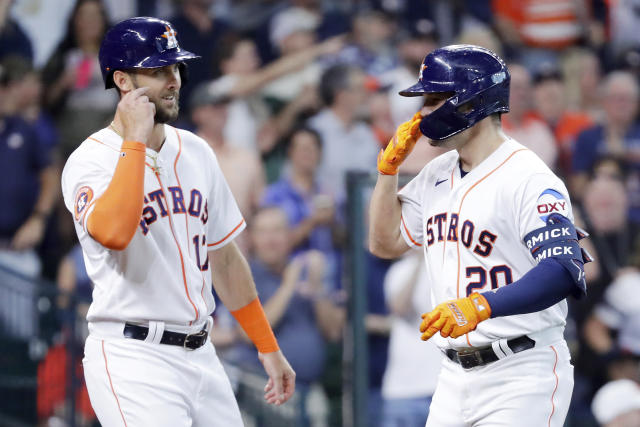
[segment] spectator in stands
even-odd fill
[[[602,101],[606,118],[604,122],[582,132],[577,138],[573,156],[573,175],[570,180],[570,187],[576,200],[586,197],[585,188],[589,172],[600,157],[607,155],[612,155],[626,160],[628,164],[627,190],[629,196],[630,210],[629,214],[636,221],[640,220],[640,153],[640,123],[636,120],[640,91],[637,81],[630,73],[622,71],[616,71],[609,74],[603,82]]]
[[[59,196],[59,171],[52,163],[49,149],[43,147],[34,128],[18,116],[6,114],[0,107],[0,192],[0,265],[21,274],[27,278],[13,277],[12,273],[3,272],[4,279],[0,297],[0,324],[9,335],[25,339],[32,337],[37,331],[35,296],[37,287],[29,280],[40,276],[42,263],[36,251],[44,236],[49,217]],[[0,69],[0,99],[5,100],[8,89],[7,74]]]
[[[20,56],[7,56],[0,64],[6,72],[7,78],[7,89],[4,99],[4,107],[6,115],[17,115],[33,126],[44,149],[53,150],[58,143],[57,130],[53,121],[49,115],[43,111],[41,104],[42,90],[42,83],[39,72],[35,71],[28,60]]]
[[[351,24],[352,16],[345,13],[348,9],[344,8],[341,4],[317,0],[288,0],[289,7],[288,7],[275,14],[274,19],[281,13],[287,13],[290,8],[302,9],[315,15],[319,24],[316,32],[320,40],[324,40],[334,36],[346,33],[350,30]]]
[[[518,64],[510,64],[509,69],[511,76],[509,113],[502,115],[502,127],[506,135],[512,137],[537,154],[550,168],[554,169],[557,158],[557,147],[552,133],[547,124],[533,115],[531,76],[526,68]]]
[[[342,47],[341,38],[330,39],[304,50],[280,58],[264,67],[260,67],[260,60],[253,40],[230,33],[219,43],[217,53],[217,62],[221,75],[215,82],[233,98],[229,108],[229,115],[225,131],[225,137],[229,143],[265,153],[271,150],[279,138],[284,133],[281,127],[268,123],[270,112],[263,100],[259,95],[259,91],[268,83],[297,70],[301,69],[323,55],[333,53]],[[265,132],[265,124],[270,125]]]
[[[369,125],[362,120],[368,114],[367,107],[367,93],[365,85],[365,75],[362,70],[354,66],[341,64],[333,66],[325,71],[322,77],[320,87],[321,95],[325,108],[309,119],[308,125],[320,134],[324,143],[322,160],[320,165],[319,176],[323,185],[330,191],[337,195],[339,202],[343,201],[346,193],[346,172],[352,170],[367,170],[376,160],[379,148],[374,135]]]
[[[536,116],[544,121],[552,129],[558,151],[558,169],[563,176],[569,176],[571,169],[571,162],[575,141],[580,132],[593,125],[593,121],[589,115],[583,112],[569,110],[565,85],[561,70],[551,62],[540,67],[533,79],[534,86],[533,93],[533,98]]]
[[[304,8],[291,7],[275,15],[270,24],[270,38],[274,51],[279,52],[280,56],[285,56],[301,52],[312,47],[316,42],[316,30],[320,23],[320,16]],[[262,91],[262,95],[273,105],[271,110],[276,112],[280,110],[286,102],[290,102],[298,96],[302,90],[317,86],[322,71],[319,63],[315,61],[307,64],[302,68],[279,78],[266,85]]]
[[[52,119],[41,107],[42,84],[39,73],[33,69],[29,61],[21,56],[8,56],[0,62],[0,66],[6,71],[7,81],[6,91],[3,99],[5,114],[9,116],[17,116],[22,118],[35,132],[39,141],[40,149],[50,153],[54,153],[58,143],[58,132]],[[59,232],[60,228],[60,218],[56,207],[52,211],[51,219],[47,221],[47,225],[38,248],[38,253],[42,262],[41,275],[49,279],[54,279],[62,253],[60,246]],[[59,166],[54,154],[52,164]],[[62,219],[67,219],[66,211]],[[73,227],[72,221],[69,220],[71,228]]]
[[[549,7],[549,3],[545,0],[492,0],[492,8],[496,27],[510,51],[517,54],[517,60],[522,63],[531,71],[535,71],[537,65],[545,61],[557,59],[556,51],[566,48],[575,44],[586,34],[590,18],[587,0],[555,0],[553,7]]]
[[[105,10],[101,0],[79,0],[70,16],[66,35],[59,45],[43,71],[43,78],[46,86],[44,99],[47,108],[55,118],[60,134],[60,151],[63,161],[82,142],[86,135],[91,134],[95,129],[103,127],[109,122],[119,98],[115,90],[105,92],[98,59],[98,54],[101,41],[108,24]]]
[[[431,309],[430,294],[427,274],[421,251],[411,251],[391,266],[384,281],[385,300],[392,315],[388,359],[382,384],[382,395],[384,399],[382,427],[421,427],[425,425],[432,396],[435,390],[442,357],[442,353],[433,343],[421,341],[414,330],[421,314]]]
[[[288,140],[287,149],[287,173],[276,182],[267,187],[262,199],[262,206],[278,206],[286,213],[291,230],[290,241],[294,254],[313,249],[322,252],[327,262],[328,275],[337,287],[341,273],[338,268],[340,261],[338,250],[344,233],[337,220],[334,199],[330,192],[325,191],[318,182],[318,168],[322,155],[323,143],[319,134],[312,129],[303,127],[294,131]]]
[[[640,387],[637,382],[629,380],[623,379],[608,383],[599,390],[594,397],[592,407],[593,412],[597,420],[601,427],[631,427],[640,425]]]
[[[564,56],[562,63],[567,91],[567,98],[568,104],[572,110],[583,112],[591,116],[594,121],[604,120],[604,113],[602,109],[601,94],[601,67],[600,60],[594,51],[583,49],[573,49]]]
[[[580,341],[579,351],[571,352],[574,359],[576,384],[573,411],[579,425],[588,424],[589,415],[588,410],[589,401],[598,384],[606,380],[606,373],[602,358],[589,342],[585,334],[585,325],[589,323],[589,317],[596,305],[603,301],[608,286],[624,267],[629,265],[633,251],[633,244],[640,232],[640,226],[628,220],[627,213],[628,202],[624,187],[624,173],[622,165],[617,159],[609,157],[600,160],[595,166],[588,184],[583,205],[573,205],[577,224],[580,216],[582,220],[581,226],[590,232],[590,237],[585,241],[593,246],[587,250],[594,256],[597,267],[595,272],[586,270],[589,297],[573,301],[569,306],[571,317],[575,322],[575,329]]]
[[[624,172],[620,161],[612,157],[606,157],[599,160],[594,169],[593,175],[585,188],[582,217],[590,236],[589,240],[593,243],[600,267],[600,276],[589,284],[590,301],[598,301],[604,288],[617,276],[621,269],[629,265],[633,251],[635,241],[640,234],[640,225],[627,215],[629,202],[624,184]]]
[[[335,59],[334,64],[346,63],[361,68],[366,74],[378,78],[396,67],[400,63],[395,48],[391,41],[396,28],[394,20],[389,16],[380,11],[372,10],[365,10],[356,14],[353,18],[352,42],[343,49]]]
[[[600,357],[601,365],[607,369],[607,376],[609,380],[624,378],[640,381],[640,301],[638,297],[637,289],[640,282],[640,259],[635,259],[631,267],[622,270],[611,284],[606,289],[603,300],[596,305],[584,327],[584,335],[589,346]]]
[[[4,0],[0,2],[0,60],[4,59],[6,56],[15,55],[23,57],[31,63],[33,60],[33,52],[32,43],[22,28],[11,18],[10,13],[11,8],[14,2],[13,0]]]
[[[273,207],[266,207],[259,210],[251,224],[251,235],[253,242],[254,255],[249,261],[258,292],[265,302],[264,309],[282,350],[286,355],[296,373],[296,393],[299,393],[302,405],[306,405],[306,396],[311,386],[319,380],[323,373],[325,362],[325,349],[327,340],[334,341],[340,339],[345,317],[344,310],[335,304],[330,297],[331,291],[326,275],[326,262],[322,253],[315,251],[303,252],[292,258],[290,231],[286,213],[279,208]],[[260,363],[248,343],[242,345],[236,353],[236,362],[242,366],[259,368]],[[307,426],[307,409],[303,408],[300,421],[295,425]]]
[[[223,36],[232,30],[230,23],[216,16],[212,16],[211,7],[214,2],[213,0],[181,0],[179,4],[178,13],[170,19],[177,33],[182,48],[189,51],[198,52],[201,57],[198,61],[189,62],[189,84],[183,86],[181,96],[181,111],[185,112],[187,103],[194,89],[201,83],[215,77],[215,51]]]
[[[59,192],[59,170],[52,164],[50,148],[43,146],[34,127],[16,115],[10,115],[0,110],[0,170],[3,177],[0,181],[0,198],[3,202],[0,211],[0,261],[30,277],[38,277],[41,264],[35,250],[43,238],[48,219],[58,198]],[[11,85],[7,85],[7,72],[0,76],[0,97],[4,100]]]
[[[216,155],[218,162],[242,213],[244,218],[251,218],[258,206],[265,186],[264,171],[258,153],[245,148],[232,145],[225,139],[224,130],[228,117],[228,109],[232,99],[217,81],[200,85],[193,93],[190,104],[191,119],[196,127],[195,132],[209,143]]]
[[[624,52],[630,48],[637,48],[640,44],[640,35],[637,30],[640,25],[640,17],[637,10],[638,6],[637,2],[633,1],[617,1],[613,2],[605,2],[608,8],[607,14],[609,35],[608,51],[606,53],[615,61]]]
[[[503,47],[501,42],[496,33],[490,27],[483,25],[472,25],[462,31],[455,40],[456,44],[472,44],[487,48],[502,57],[503,55]]]

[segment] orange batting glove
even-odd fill
[[[422,117],[418,111],[409,121],[400,124],[397,129],[393,137],[390,141],[385,150],[381,150],[378,156],[378,170],[381,174],[388,175],[396,175],[400,165],[411,152],[420,135],[419,127]]]
[[[432,337],[437,331],[440,331],[441,336],[445,338],[449,337],[456,338],[474,330],[480,322],[489,318],[491,314],[491,309],[485,297],[478,293],[472,293],[469,297],[453,300],[439,304],[433,311],[423,314],[420,329],[422,333],[421,339],[425,341]]]

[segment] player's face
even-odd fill
[[[156,108],[155,123],[165,123],[173,121],[178,117],[179,109],[179,92],[181,85],[181,80],[178,63],[163,67],[140,69],[132,74],[132,81],[135,88],[144,87],[150,87],[146,94]]]

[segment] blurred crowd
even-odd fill
[[[105,90],[97,57],[102,37],[111,24],[134,15],[165,17],[173,23],[182,47],[203,57],[189,64],[187,85],[181,90],[179,127],[191,130],[211,144],[249,228],[238,240],[248,259],[268,317],[284,351],[298,375],[300,425],[339,425],[342,386],[341,351],[348,319],[345,262],[347,236],[346,171],[375,172],[376,157],[399,125],[420,109],[421,99],[400,97],[396,92],[415,83],[423,56],[436,47],[453,43],[471,43],[489,48],[505,58],[511,72],[510,112],[502,116],[503,131],[534,151],[568,184],[577,221],[592,234],[587,244],[597,261],[587,265],[588,297],[571,301],[567,332],[575,367],[575,385],[568,423],[573,426],[618,425],[623,417],[638,417],[640,370],[640,128],[638,109],[640,98],[640,2],[632,0],[156,0],[0,0],[0,201],[0,263],[27,277],[48,279],[81,302],[78,313],[84,314],[92,293],[71,219],[60,198],[60,171],[70,153],[90,134],[110,123],[119,97],[115,90]],[[369,348],[369,424],[389,427],[423,425],[429,400],[434,389],[440,354],[430,343],[419,343],[418,316],[430,307],[420,254],[413,253],[394,263],[367,255],[368,314],[365,319]],[[227,362],[249,370],[260,365],[254,352],[222,305],[218,306],[213,341]],[[411,176],[442,151],[422,140],[400,171]],[[42,420],[57,414],[60,396],[53,392],[37,402]],[[55,382],[56,352],[50,351],[42,366],[42,381]],[[93,415],[83,394],[76,405],[89,423]],[[32,330],[27,326],[14,334],[27,339]],[[63,310],[70,302],[60,297],[55,303]]]

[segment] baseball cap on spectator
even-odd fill
[[[617,417],[631,411],[640,410],[640,386],[634,381],[627,379],[612,381],[606,384],[597,391],[592,402],[592,411],[597,421],[601,424],[609,423]]]
[[[537,85],[546,81],[552,80],[559,81],[563,81],[564,79],[562,72],[556,63],[546,62],[540,65],[534,72],[532,78],[533,85]]]
[[[197,86],[193,91],[189,101],[189,109],[193,110],[198,107],[206,105],[219,105],[228,103],[233,101],[228,89],[228,85],[219,83],[225,83],[217,79],[217,81],[204,82]]]
[[[270,28],[270,38],[271,44],[275,47],[279,47],[282,41],[289,36],[300,31],[315,31],[318,27],[320,23],[317,15],[305,9],[297,7],[291,7],[277,14],[272,20]]]

